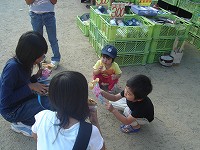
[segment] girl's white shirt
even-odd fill
[[[32,132],[36,134],[37,134],[37,150],[58,150],[56,149],[63,150],[70,150],[73,148],[78,132],[80,124],[81,123],[77,123],[72,126],[68,129],[61,129],[59,132],[59,126],[56,124],[59,124],[59,120],[56,116],[56,112],[53,112],[49,110],[44,110],[35,115],[36,122],[35,123],[32,127]],[[92,131],[89,143],[87,149],[88,150],[100,150],[103,146],[103,142],[104,142],[99,130],[96,126],[92,125]]]

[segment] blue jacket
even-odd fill
[[[0,113],[5,112],[9,112],[18,105],[29,99],[31,99],[31,97],[35,97],[35,96],[31,90],[28,85],[30,82],[31,78],[29,74],[25,71],[22,65],[22,64],[19,63],[16,58],[13,58],[9,59],[5,66],[1,75],[0,82]]]

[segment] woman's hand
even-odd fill
[[[48,86],[46,84],[42,84],[37,82],[35,83],[29,83],[28,85],[30,89],[42,95],[45,95],[48,91]]]
[[[37,73],[36,72],[35,76],[37,79],[41,77],[42,75],[42,73],[43,69],[39,69]]]

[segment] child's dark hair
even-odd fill
[[[69,118],[71,117],[78,120],[79,121],[85,121],[85,120],[89,115],[89,109],[87,101],[88,101],[88,86],[86,78],[80,73],[79,72],[71,71],[65,71],[57,74],[53,77],[50,83],[49,90],[49,95],[50,101],[53,107],[57,113],[57,116],[60,121],[60,125],[59,123],[60,128],[63,128],[69,125]]]
[[[23,65],[26,71],[30,74],[31,74],[33,66],[35,61],[44,54],[48,53],[47,52],[48,47],[45,39],[41,34],[35,31],[29,31],[25,33],[24,33],[20,38],[17,45],[16,50],[16,57],[19,62]]]
[[[106,57],[108,59],[112,59],[112,64],[114,62],[115,58],[113,58],[105,54],[102,54],[102,57]]]
[[[136,75],[136,76],[131,78],[127,81],[126,86],[130,88],[131,91],[134,95],[136,100],[142,99],[146,97],[150,92],[151,94],[152,88],[151,80],[146,76],[144,75]]]

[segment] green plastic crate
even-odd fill
[[[89,34],[89,42],[92,46],[94,48],[95,52],[96,53],[99,58],[101,54],[101,48],[97,42],[94,36],[90,31]]]
[[[147,58],[148,54],[149,53],[144,53],[138,54],[140,53],[134,53],[136,54],[126,55],[128,54],[124,55],[119,55],[115,58],[115,62],[118,63],[119,66],[126,66],[141,65],[145,65],[146,63]]]
[[[111,15],[107,14],[99,14],[94,10],[97,9],[98,6],[90,6],[90,20],[97,26],[98,23],[100,18],[98,17],[100,16],[104,16],[107,17],[105,16],[109,17]]]
[[[192,15],[191,22],[192,22],[197,25],[200,26],[200,9],[199,11],[195,11]]]
[[[171,53],[171,50],[167,50],[169,51],[164,51],[150,52],[147,58],[147,63],[149,64],[159,62],[159,58],[160,56],[167,55]]]
[[[80,20],[80,16],[77,16],[77,20],[76,18],[77,22],[76,20],[77,24],[77,25],[85,36],[88,37],[89,35],[89,25],[83,24],[85,23]]]
[[[149,6],[153,3],[155,3],[159,1],[157,0],[135,0],[135,4],[137,5],[144,6]]]
[[[200,4],[200,1],[198,0],[188,0],[191,2]]]
[[[117,62],[119,66],[124,66],[141,65],[145,65],[146,63],[147,58],[148,54],[148,52],[146,53],[141,53],[125,54],[119,55],[119,53],[115,60],[115,62]],[[90,31],[89,34],[89,41],[94,49],[96,54],[99,58],[101,57],[101,53],[102,47],[97,41],[94,36]]]
[[[97,32],[97,35],[95,37],[97,42],[100,44],[101,48],[102,48],[106,45],[108,44],[111,45],[115,46],[117,50],[117,52],[120,56],[120,54],[124,54],[141,53],[148,53],[149,48],[151,40],[142,40],[126,41],[109,41],[99,32]]]
[[[114,0],[114,2],[125,2],[123,3],[129,2],[134,3],[136,1],[134,0]]]
[[[188,38],[188,42],[195,46],[196,48],[200,50],[200,38],[190,33]]]
[[[189,11],[187,12],[194,13],[195,11],[199,11],[200,9],[200,3],[195,3],[189,0],[179,0],[178,3],[177,7],[178,5],[178,7],[183,9],[184,10]]]
[[[89,42],[92,46],[94,49],[96,47],[96,43],[97,43],[95,40],[94,36],[89,30]]]
[[[169,38],[173,38],[178,37],[187,38],[190,28],[192,24],[192,23],[189,22],[179,17],[172,14],[159,14],[158,16],[152,17],[148,17],[149,19],[159,17],[165,17],[178,23],[172,24],[167,24],[157,23],[152,21],[153,25],[154,24],[152,37],[156,39],[161,38],[165,38],[165,39]]]
[[[200,38],[200,26],[193,24],[190,29],[190,33],[191,33],[196,36]]]
[[[173,45],[175,40],[174,38],[172,39],[152,39],[149,51],[151,52],[162,51],[168,51],[173,49]],[[179,47],[183,44],[184,40],[185,39],[179,39],[178,47]]]
[[[170,15],[172,13],[170,12],[169,11],[164,9],[160,7],[159,8],[158,10],[157,8],[158,12],[158,16],[163,15]]]
[[[163,1],[174,6],[177,6],[178,5],[178,1],[180,0],[161,0]]]
[[[97,27],[91,20],[90,24],[90,28],[89,31],[93,34],[96,39],[97,39],[98,33],[99,32]]]
[[[107,40],[112,41],[124,41],[143,40],[150,40],[152,36],[153,28],[153,23],[144,17],[131,14],[133,15],[124,15],[124,20],[126,21],[131,19],[134,18],[138,20],[142,23],[142,26],[118,26],[110,25],[110,20],[111,18],[107,16],[100,16],[100,21],[98,25],[98,28],[102,34]]]

